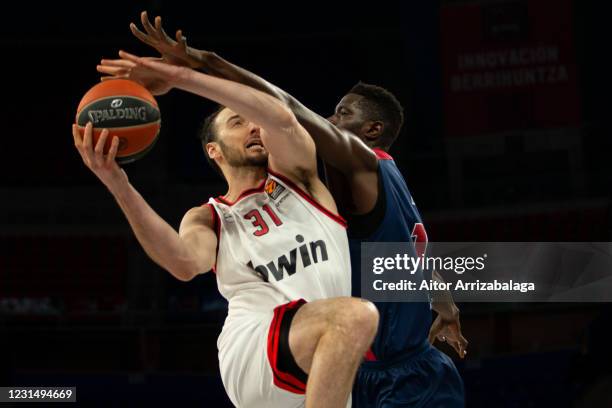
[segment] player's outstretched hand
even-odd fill
[[[195,68],[201,68],[203,63],[202,58],[203,52],[187,46],[186,39],[183,35],[181,30],[176,31],[176,41],[168,36],[162,26],[161,17],[157,16],[153,27],[145,10],[141,14],[141,22],[145,32],[141,31],[134,23],[129,24],[131,31],[138,39],[154,48],[161,54],[161,58],[153,58],[149,57],[139,59],[184,67]],[[102,59],[96,70],[106,76],[101,77],[102,81],[119,78],[132,80],[139,83],[149,90],[152,94],[157,96],[165,94],[172,88],[172,84],[168,82],[168,78],[153,70],[138,63],[133,59],[121,57],[121,59]]]
[[[144,32],[140,30],[136,24],[130,23],[130,29],[136,38],[154,48],[160,53],[163,60],[170,64],[189,67],[196,69],[201,67],[202,62],[200,58],[200,52],[197,50],[188,46],[187,41],[181,30],[176,31],[175,40],[167,35],[162,25],[162,20],[160,16],[157,16],[154,21],[154,26],[150,21],[147,12],[143,11],[141,14],[141,22]]]
[[[187,67],[173,65],[157,60],[149,58],[143,58],[123,51],[119,51],[119,55],[121,59],[135,64],[134,69],[141,73],[139,74],[150,78],[154,78],[159,81],[165,82],[171,88],[176,86],[182,82],[189,79],[190,72],[195,72]]]
[[[432,325],[429,334],[429,340],[432,345],[437,338],[437,340],[448,343],[456,351],[460,358],[464,358],[467,353],[467,348],[468,342],[462,334],[460,325],[459,316],[457,315],[451,318],[444,318],[439,314]]]
[[[125,59],[102,59],[100,63],[96,68],[98,72],[107,75],[100,77],[102,81],[114,79],[126,79],[134,81],[140,84],[149,90],[152,94],[157,96],[165,94],[172,88],[172,85],[157,73],[151,71],[143,67],[132,61]],[[155,58],[147,57],[143,59],[154,61],[163,62],[164,60],[160,58]]]
[[[93,127],[90,121],[85,128],[83,137],[80,133],[76,124],[72,124],[72,132],[75,146],[85,164],[103,183],[108,189],[112,191],[122,182],[127,180],[127,175],[118,165],[115,160],[119,145],[119,137],[113,136],[108,154],[104,154],[103,150],[109,134],[107,129],[103,129],[95,146],[93,146]]]

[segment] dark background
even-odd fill
[[[4,8],[0,25],[2,122],[0,178],[0,385],[77,385],[79,402],[104,406],[181,401],[180,406],[227,406],[228,402],[218,376],[216,341],[225,313],[225,301],[218,295],[212,273],[185,284],[174,280],[145,256],[110,194],[84,166],[72,144],[70,129],[80,97],[99,80],[94,67],[101,57],[113,58],[119,48],[145,55],[155,55],[132,36],[127,25],[144,9],[162,16],[169,32],[182,28],[192,46],[208,49],[269,79],[321,114],[329,115],[337,102],[357,80],[379,84],[394,92],[406,108],[406,124],[392,152],[417,201],[432,241],[610,241],[612,163],[605,66],[607,18],[594,1],[430,1],[353,3],[315,2],[281,4],[159,1],[13,4]],[[469,304],[461,305],[464,333],[470,342],[467,359],[457,362],[465,382],[468,407],[579,407],[610,406],[611,356],[606,340],[611,308],[604,304]],[[163,218],[177,228],[184,211],[226,191],[224,185],[207,166],[195,132],[213,104],[174,90],[158,100],[163,118],[159,142],[146,157],[125,167],[132,183]],[[560,62],[570,75],[554,84],[520,85],[464,93],[448,91],[455,53],[550,45],[559,46]]]

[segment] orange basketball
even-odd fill
[[[109,130],[109,136],[105,145],[104,153],[108,152],[113,136],[119,136],[117,159],[118,163],[127,163],[142,157],[152,148],[158,136],[161,124],[161,118],[159,108],[155,99],[147,89],[135,82],[122,79],[115,79],[102,82],[94,86],[84,95],[77,108],[76,123],[82,136],[86,123],[91,121],[94,129],[93,136],[93,147],[97,143],[100,133],[105,128]]]

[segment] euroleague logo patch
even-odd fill
[[[276,200],[279,196],[285,189],[282,185],[278,184],[275,180],[269,179],[265,186],[265,192],[274,200]]]

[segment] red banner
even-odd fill
[[[572,8],[571,0],[526,0],[483,4],[472,3],[464,4],[457,3],[444,5],[441,10],[441,60],[443,65],[445,126],[447,136],[464,136],[499,132],[504,130],[564,127],[578,125],[581,117],[573,39]]]

